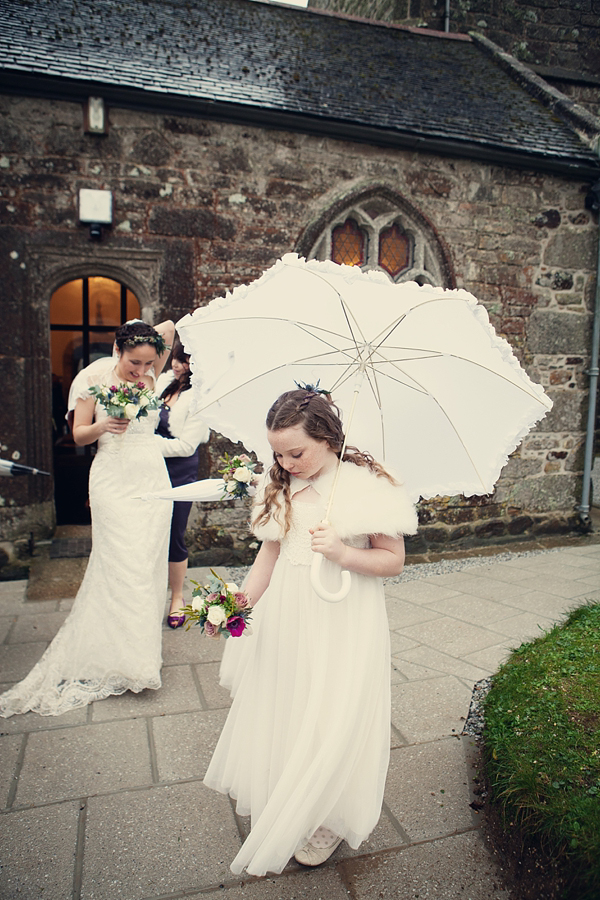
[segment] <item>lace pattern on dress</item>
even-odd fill
[[[309,529],[314,527],[324,518],[325,508],[321,503],[311,503],[299,501],[292,502],[292,513],[291,526],[289,532],[281,542],[281,551],[292,565],[311,565],[314,557],[311,547],[311,537]],[[370,545],[368,535],[358,535],[350,538],[345,538],[343,542],[349,546],[359,548],[368,548]]]

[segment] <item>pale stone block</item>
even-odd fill
[[[192,626],[188,632],[184,626],[177,629],[171,629],[167,625],[163,630],[163,660],[165,666],[178,665],[186,663],[195,663],[219,661],[222,657],[226,640],[214,640],[202,634],[198,626]]]
[[[391,632],[390,637],[391,651],[392,655],[397,654],[409,649],[419,646],[419,642],[415,641],[395,632]]]
[[[402,629],[399,633],[448,655],[460,658],[467,653],[490,646],[498,642],[496,632],[492,633],[486,628],[481,627],[446,616],[429,622]]]
[[[67,616],[67,612],[53,612],[39,615],[20,615],[10,635],[9,643],[12,644],[44,641],[51,642]]]
[[[132,900],[198,890],[234,880],[229,867],[241,844],[232,809],[227,797],[207,788],[199,781],[179,785],[157,786],[147,790],[126,792],[104,797],[94,797],[89,800],[86,830],[86,845],[81,900]]]
[[[229,689],[222,687],[219,683],[219,671],[220,663],[206,663],[195,666],[195,670],[200,683],[201,689],[209,709],[218,708],[228,708],[231,704],[232,700]]]
[[[539,614],[527,613],[521,614],[494,624],[493,628],[500,634],[507,636],[518,642],[530,641],[546,632],[554,625],[554,621]]]
[[[224,900],[261,900],[306,900],[348,900],[348,894],[340,877],[335,869],[335,862],[340,859],[341,848],[332,858],[331,864],[307,871],[285,871],[280,875],[269,875],[256,881],[246,881],[227,889],[226,893],[220,888],[207,893],[188,895],[185,900]]]
[[[472,827],[473,815],[469,806],[468,771],[462,742],[455,737],[423,745],[401,748],[392,751],[385,792],[385,799],[390,810],[412,841],[430,840]]]
[[[23,679],[38,661],[47,647],[46,643],[32,643],[12,645],[5,644],[0,646],[0,678],[6,682],[17,682]]]
[[[17,805],[66,799],[149,784],[152,780],[146,721],[136,720],[49,730],[30,734],[18,786],[16,801]]]
[[[2,857],[2,867],[0,871],[0,896],[6,900],[42,897],[46,900],[64,900],[72,895],[79,803],[71,802],[34,809],[14,810],[3,818]]]
[[[173,781],[191,778],[203,778],[227,716],[227,709],[219,709],[153,718],[152,723],[160,782]]]
[[[507,642],[498,644],[497,646],[489,647],[484,650],[475,652],[464,657],[465,661],[470,663],[486,671],[488,675],[493,675],[506,660],[510,654],[511,650],[514,645],[514,641],[506,640]]]
[[[11,735],[3,733],[0,739],[0,808],[5,808],[7,804],[9,791],[13,783],[17,759],[24,739],[22,735]]]
[[[452,676],[434,678],[392,685],[392,724],[412,743],[437,740],[453,733],[460,734],[468,712],[472,691],[458,679]]]
[[[161,670],[162,687],[157,690],[147,689],[137,693],[128,691],[120,695],[114,695],[93,704],[93,722],[99,722],[118,719],[126,719],[150,715],[155,716],[172,713],[189,711],[202,708],[200,698],[189,666],[168,666]]]
[[[417,664],[426,668],[435,669],[438,673],[450,674],[474,683],[489,674],[488,668],[479,668],[465,661],[434,649],[428,646],[421,646],[414,649],[403,652],[399,658],[395,658],[395,664],[402,668],[405,662]],[[496,634],[494,643],[498,644],[498,638]]]
[[[494,602],[468,594],[464,594],[457,597],[431,604],[427,609],[433,609],[448,616],[471,623],[475,625],[484,626],[518,613],[518,609],[499,602]]]
[[[443,600],[457,595],[457,590],[443,586],[438,586],[424,581],[417,580],[405,583],[386,585],[386,594],[390,597],[408,601],[410,603],[429,603],[438,600]]]
[[[423,607],[409,603],[399,599],[389,598],[386,603],[389,626],[392,631],[399,628],[421,623],[436,618],[437,614],[428,607]]]
[[[0,620],[0,644],[5,640],[15,618],[11,616],[3,616]]]
[[[476,596],[480,598],[498,602],[510,604],[514,598],[527,592],[530,589],[524,586],[528,583],[528,579],[524,579],[518,583],[514,583],[498,580],[481,575],[473,579],[466,585],[461,585],[461,592]]]
[[[34,712],[30,712],[6,718],[0,718],[0,732],[15,734],[38,731],[44,731],[60,729],[66,726],[83,724],[87,721],[88,707],[83,707],[64,713],[59,716],[42,716]],[[0,693],[13,685],[0,685]]]
[[[343,863],[344,881],[349,887],[355,900],[395,900],[420,897],[426,900],[510,900],[510,892],[502,888],[503,879],[480,832],[473,831],[425,844],[407,848],[398,853],[382,855],[369,861],[367,866],[363,861]]]

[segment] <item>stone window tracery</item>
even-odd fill
[[[352,203],[336,212],[324,227],[308,254],[309,258],[331,259],[335,262],[350,265],[358,265],[364,269],[376,269],[382,271],[394,282],[415,281],[421,284],[443,285],[444,281],[441,257],[438,249],[419,221],[417,215],[412,216],[409,210],[396,204],[388,197],[375,193]]]

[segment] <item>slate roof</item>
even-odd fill
[[[522,88],[468,37],[366,23],[309,10],[241,0],[0,0],[0,85],[16,92],[37,85],[57,97],[75,91],[125,97],[154,108],[182,108],[194,112],[315,130],[344,137],[353,135],[408,146],[446,146],[462,155],[507,153],[528,159],[529,163],[562,163],[563,167],[595,167],[598,160],[573,129]]]

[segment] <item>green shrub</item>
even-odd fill
[[[517,827],[525,838],[538,843],[550,854],[561,858],[569,888],[567,896],[581,900],[598,900],[600,896],[600,603],[578,607],[565,621],[534,641],[517,648],[494,677],[492,687],[485,702],[484,757],[493,803],[498,806],[505,826]]]

